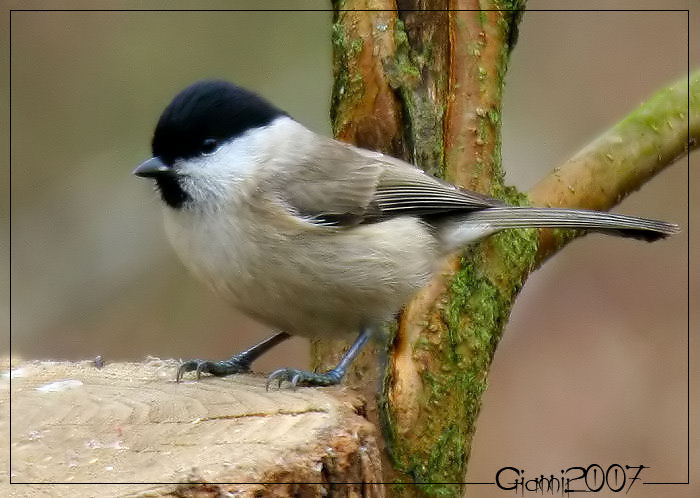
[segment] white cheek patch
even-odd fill
[[[305,137],[309,132],[301,125],[287,116],[275,119],[269,126],[252,129],[224,143],[212,153],[189,159],[176,162],[175,167],[181,175],[181,185],[193,200],[195,205],[222,206],[222,201],[227,202],[238,197],[245,182],[256,181],[255,177],[265,165],[279,167],[280,156],[284,158],[294,152],[298,154],[300,137]]]
[[[264,164],[272,162],[276,154],[290,144],[296,142],[295,138],[303,127],[287,116],[278,118],[266,127],[252,129],[239,136],[224,143],[212,153],[189,159],[175,162],[175,167],[187,180],[188,187],[198,190],[219,192],[222,188],[226,190],[237,185],[253,176]]]
[[[176,161],[174,166],[181,176],[181,185],[198,207],[216,205],[222,206],[222,200],[228,200],[236,197],[237,191],[242,183],[254,175],[266,153],[262,146],[264,143],[261,139],[262,129],[252,130],[233,140],[223,144],[212,153],[189,159]]]
[[[198,179],[214,179],[228,182],[240,180],[247,178],[255,171],[258,162],[255,157],[260,157],[260,151],[250,134],[246,134],[230,142],[225,143],[212,153],[189,159],[176,162],[175,166],[181,174]]]

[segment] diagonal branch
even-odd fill
[[[638,189],[662,169],[668,166],[697,146],[700,139],[700,70],[658,92],[634,111],[563,164],[556,168],[529,192],[532,205],[572,207],[606,210],[618,203],[624,197]],[[567,236],[557,236],[563,232],[554,230],[541,230],[536,264],[540,263],[575,237],[575,233],[567,231]]]

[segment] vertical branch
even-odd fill
[[[331,119],[334,136],[338,139],[370,149],[398,156],[403,156],[401,105],[395,95],[383,67],[383,61],[393,60],[395,49],[394,41],[397,18],[394,1],[389,0],[334,0],[335,11],[332,31],[334,83],[331,106]]]
[[[469,250],[468,257],[446,261],[442,276],[421,291],[405,308],[401,315],[387,376],[382,411],[388,447],[398,468],[407,480],[421,482],[459,482],[464,474],[489,365],[519,284],[511,284],[513,275],[521,276],[523,267],[530,268],[535,241],[531,233],[498,237]],[[434,81],[442,82],[442,92],[426,92],[421,82],[400,86],[405,108],[410,108],[426,94],[441,95],[445,99],[431,103],[439,113],[443,138],[431,141],[431,145],[442,142],[442,168],[425,168],[438,171],[450,180],[476,190],[504,194],[500,160],[500,113],[503,79],[518,17],[504,11],[500,2],[451,1],[451,9],[472,9],[449,12],[420,33],[432,33],[432,39],[421,38],[418,49],[412,45],[409,56],[436,41],[439,35],[447,32],[447,59]],[[455,486],[425,486],[421,489],[430,493],[457,493]],[[408,18],[404,13],[408,44],[413,43]],[[420,129],[413,119],[408,119],[407,127],[414,131]],[[425,70],[414,70],[416,77],[424,78]],[[433,126],[437,121],[433,115],[426,125]],[[490,11],[478,11],[480,7],[494,9]],[[397,56],[403,53],[397,45]],[[424,22],[429,18],[422,12]]]
[[[402,21],[398,26],[396,33],[396,56],[393,63],[387,64],[387,69],[392,78],[392,83],[399,93],[404,109],[404,126],[409,155],[408,160],[434,175],[443,176],[444,168],[444,146],[442,132],[447,91],[447,78],[449,59],[449,44],[447,0],[399,0],[399,17]]]
[[[495,173],[500,166],[500,107],[502,82],[505,71],[505,52],[502,39],[507,35],[497,28],[503,14],[496,11],[489,11],[476,13],[469,11],[454,11],[449,14],[450,48],[449,97],[447,103],[447,119],[445,125],[445,149],[447,160],[446,176],[449,181],[475,191],[490,192],[492,180],[501,177]],[[478,9],[480,3],[476,0],[450,0],[450,6],[454,9]]]

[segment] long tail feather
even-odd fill
[[[679,227],[674,224],[661,221],[597,211],[559,208],[513,207],[508,206],[491,208],[475,211],[452,220],[443,227],[446,231],[445,238],[449,245],[456,247],[470,243],[502,229],[511,228],[565,228],[586,230],[627,237],[631,237],[651,242],[671,235],[679,231]]]

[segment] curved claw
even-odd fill
[[[210,364],[213,362],[204,361],[200,361],[197,366],[196,371],[196,376],[197,380],[200,380],[202,372],[202,370],[203,372],[205,367],[208,369],[210,369],[212,365]]]
[[[195,370],[197,370],[198,375],[197,376],[199,379],[199,371],[200,367],[204,362],[202,360],[192,359],[194,360],[189,360],[182,363],[178,368],[176,375],[176,382],[179,383],[182,379],[185,373]]]
[[[270,385],[276,378],[278,381],[278,391],[281,387],[281,384],[284,379],[284,375],[288,369],[282,368],[274,371],[269,375],[266,384],[266,391],[269,391]]]

